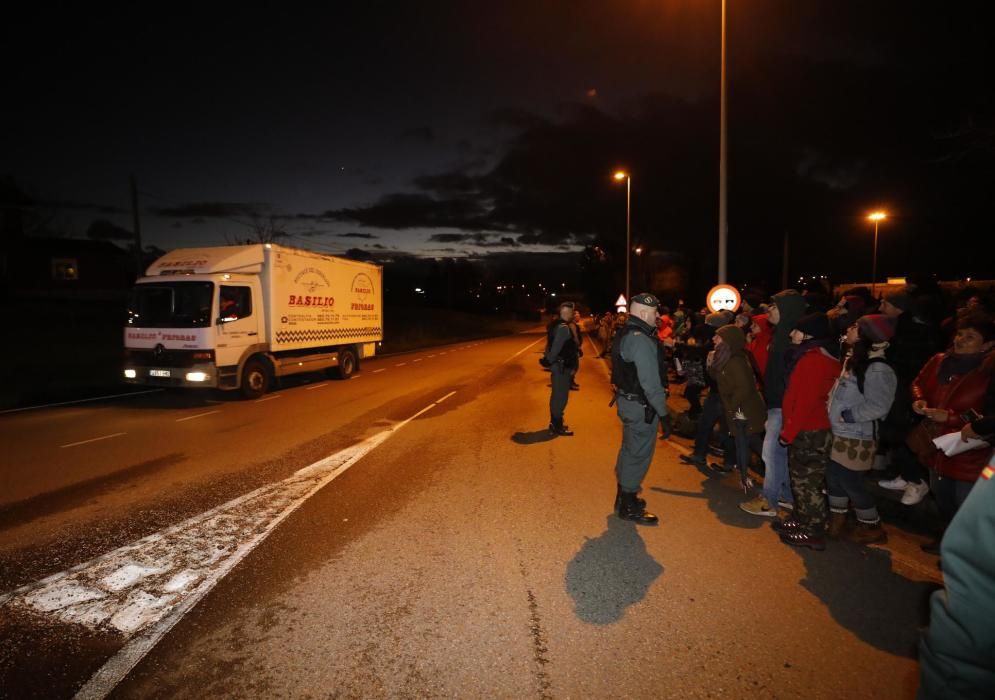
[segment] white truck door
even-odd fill
[[[217,325],[216,364],[220,366],[230,366],[238,363],[246,347],[261,342],[263,308],[257,287],[249,284],[230,283],[220,285],[216,321]]]

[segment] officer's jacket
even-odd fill
[[[647,403],[655,409],[658,415],[667,416],[666,393],[662,378],[665,370],[661,363],[662,349],[654,330],[638,318],[629,317],[621,342],[616,342],[617,349],[613,355],[613,364],[620,361],[632,367],[613,369],[613,379],[620,390],[626,393],[638,394],[637,389],[641,389]],[[639,386],[633,387],[625,386],[626,378],[634,367]]]

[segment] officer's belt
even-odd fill
[[[618,397],[626,399],[626,400],[635,401],[645,405],[645,402],[642,396],[635,394],[631,394],[619,391],[617,394]]]

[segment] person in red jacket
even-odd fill
[[[760,314],[752,317],[752,322],[750,332],[750,338],[747,348],[748,355],[761,383],[763,383],[769,352],[769,348],[773,339],[774,329],[768,319],[766,314]]]
[[[995,326],[988,317],[980,314],[968,314],[958,320],[952,350],[932,356],[911,385],[914,412],[924,417],[925,423],[916,428],[933,436],[962,431],[965,425],[972,423],[975,415],[990,415],[995,409],[995,384],[991,381],[995,366]],[[990,454],[988,449],[969,450],[950,457],[920,439],[922,444],[916,450],[916,456],[930,472],[930,488],[935,497],[944,525],[949,524],[972,489]],[[939,539],[921,546],[926,552],[936,553],[939,549]]]
[[[667,341],[672,339],[674,334],[674,322],[670,314],[670,309],[663,305],[660,309],[660,319],[658,323],[658,337],[661,342]]]
[[[783,402],[783,423],[779,442],[788,448],[789,472],[794,508],[792,516],[784,520],[776,520],[771,524],[786,544],[818,550],[825,549],[824,535],[828,517],[828,509],[825,493],[825,476],[832,436],[827,404],[829,394],[841,370],[840,361],[826,349],[832,335],[829,319],[825,313],[819,312],[801,317],[791,334],[793,346],[786,358],[787,387]]]

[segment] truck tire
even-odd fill
[[[241,386],[241,393],[244,398],[249,399],[257,399],[265,394],[269,390],[270,384],[270,373],[264,363],[258,360],[249,360],[244,367],[243,372]]]
[[[335,369],[335,376],[341,379],[349,379],[355,373],[358,368],[358,360],[354,351],[350,349],[339,351],[338,360],[338,365]]]

